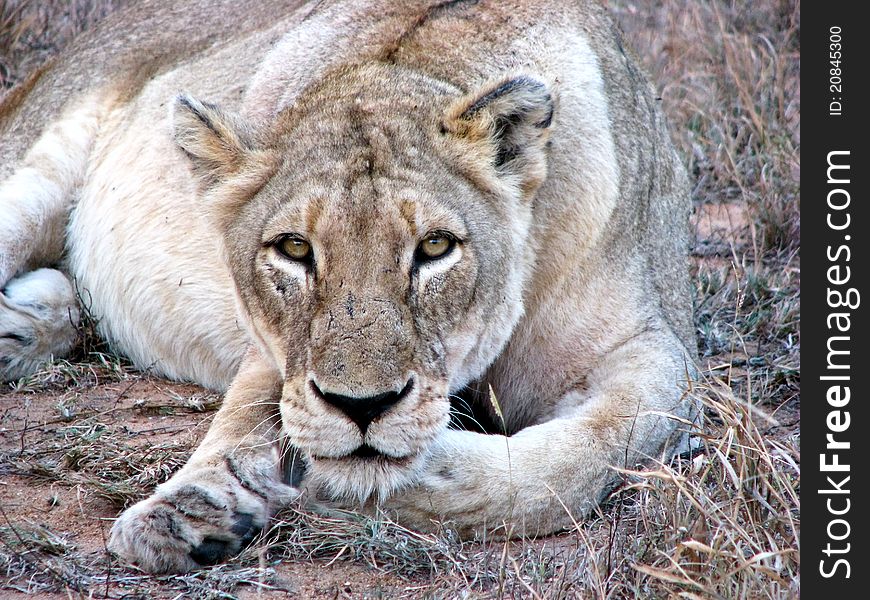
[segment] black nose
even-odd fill
[[[404,398],[413,389],[413,377],[399,392],[392,391],[372,396],[358,397],[331,393],[321,390],[313,380],[309,382],[314,392],[326,402],[342,411],[345,415],[358,425],[361,431],[365,433],[370,423]]]

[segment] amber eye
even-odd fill
[[[287,258],[297,261],[307,262],[311,260],[312,253],[310,244],[303,239],[293,236],[285,236],[276,241],[275,246],[280,253]]]
[[[422,240],[418,246],[415,257],[418,262],[437,259],[446,255],[452,250],[455,244],[455,239],[444,232],[435,232],[428,235]]]

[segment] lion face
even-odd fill
[[[285,436],[306,455],[309,476],[336,495],[364,499],[374,493],[382,497],[413,481],[430,445],[449,422],[449,394],[480,375],[499,353],[522,313],[522,289],[535,255],[529,234],[532,194],[545,176],[545,143],[554,107],[547,86],[527,76],[500,79],[465,97],[448,85],[392,66],[366,66],[339,69],[305,92],[270,125],[257,131],[229,115],[185,97],[176,104],[176,139],[192,162],[206,202],[220,230],[242,308],[253,335],[284,377],[281,410]]]

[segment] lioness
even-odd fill
[[[301,494],[379,506],[409,526],[424,529],[441,520],[466,536],[499,526],[507,533],[535,535],[562,530],[595,506],[614,483],[616,469],[666,455],[694,410],[684,391],[695,351],[687,263],[688,180],[668,136],[655,92],[643,77],[602,8],[585,0],[359,0],[236,2],[149,0],[116,14],[79,40],[68,54],[11,92],[0,108],[0,285],[0,359],[5,379],[19,377],[73,344],[78,310],[71,278],[98,320],[100,334],[141,368],[228,392],[202,444],[180,472],[118,518],[108,548],[151,572],[183,571],[222,560],[251,539],[279,507]],[[492,425],[487,433],[451,426],[451,398],[459,408]]]

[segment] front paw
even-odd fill
[[[126,510],[117,520],[112,529],[108,546],[109,550],[146,571],[154,573],[185,572],[222,561],[238,553],[262,530],[275,510],[298,496],[298,491],[270,477],[256,476],[256,469],[246,468],[228,457],[223,465],[180,474],[159,488],[154,495]]]

